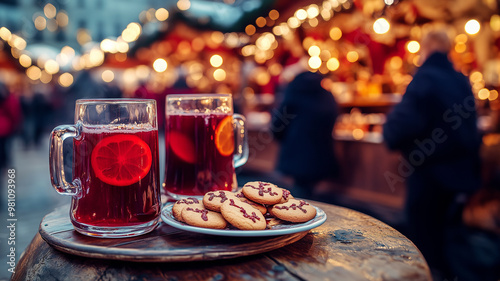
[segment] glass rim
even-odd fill
[[[172,99],[180,99],[191,100],[203,98],[231,98],[232,96],[233,95],[229,93],[225,94],[208,93],[206,94],[171,94],[166,96],[166,98],[167,100]]]
[[[144,103],[156,103],[156,100],[152,99],[129,98],[94,98],[92,99],[78,99],[76,100],[76,104],[91,104],[108,103],[112,103],[119,104],[124,103],[122,104],[129,103],[139,104]]]

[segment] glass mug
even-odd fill
[[[226,190],[235,190],[237,186],[235,168],[245,164],[248,158],[248,146],[245,125],[245,118],[241,115],[233,113],[233,103],[231,94],[188,94],[184,95],[167,95],[166,100],[166,114],[165,137],[166,154],[165,177],[163,185],[166,194],[176,199],[188,197],[202,197],[207,191]]]
[[[161,206],[159,180],[158,135],[156,101],[141,99],[82,99],[76,101],[75,114],[75,125],[60,125],[51,132],[50,147],[50,170],[52,184],[58,193],[72,196],[70,218],[75,230],[85,235],[109,238],[131,237],[150,232],[158,225]],[[67,182],[64,174],[63,141],[68,138],[73,138],[73,182]]]

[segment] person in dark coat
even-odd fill
[[[459,201],[477,190],[480,186],[479,148],[481,141],[477,126],[477,116],[474,97],[468,79],[463,75],[455,70],[447,55],[451,47],[451,43],[445,32],[431,31],[421,42],[421,56],[424,61],[407,88],[402,100],[388,116],[384,126],[383,136],[388,147],[393,150],[400,150],[403,156],[402,163],[405,168],[399,170],[399,174],[387,178],[390,185],[396,182],[405,182],[407,188],[405,209],[408,227],[408,235],[421,251],[431,267],[445,273],[447,269],[444,247],[446,229],[458,221],[460,214]]]
[[[272,128],[274,136],[281,144],[277,166],[277,170],[294,179],[294,186],[291,191],[295,197],[310,198],[316,184],[320,181],[335,177],[338,173],[338,166],[334,151],[334,142],[332,136],[333,129],[338,113],[337,104],[332,94],[321,86],[322,74],[307,71],[299,74],[289,83],[285,90],[283,100],[277,111],[273,113]]]

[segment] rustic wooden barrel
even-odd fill
[[[76,241],[87,246],[91,256],[82,256],[82,253],[69,254],[52,247],[38,233],[22,256],[11,280],[225,280],[273,280],[277,279],[296,280],[431,280],[429,269],[422,255],[412,242],[391,227],[369,216],[349,209],[317,202],[311,202],[326,212],[328,219],[323,225],[307,232],[274,237],[221,237],[185,232],[163,224],[152,233],[134,238],[120,239],[98,239],[84,236],[62,226],[58,232],[57,228],[49,230],[61,240]],[[54,220],[60,219],[62,225],[68,209],[57,210],[48,217]],[[117,248],[126,251],[135,251],[137,258],[132,260],[128,254],[121,256]],[[114,260],[105,258],[109,253],[102,254],[102,249],[113,249]],[[160,262],[152,262],[161,251]]]

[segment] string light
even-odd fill
[[[477,20],[473,19],[471,19],[465,24],[464,28],[466,33],[472,35],[476,34],[479,32],[481,27],[479,22]]]
[[[374,22],[373,27],[374,32],[378,34],[384,34],[388,32],[390,28],[390,23],[384,18],[379,18]]]

